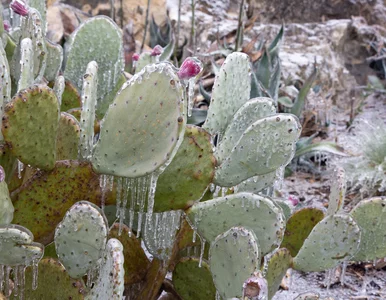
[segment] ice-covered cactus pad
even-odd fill
[[[183,139],[186,120],[184,116],[183,88],[175,72],[170,64],[166,63],[147,66],[123,86],[102,121],[100,138],[96,146],[92,161],[94,169],[99,173],[108,174],[125,177],[138,177],[150,174],[171,160]]]
[[[227,299],[237,297],[241,297],[243,292],[243,284],[260,266],[260,251],[258,241],[254,232],[242,227],[233,227],[217,237],[211,246],[209,256],[210,268],[216,288],[223,299]]]
[[[203,238],[208,241],[212,241],[220,234],[236,226],[242,226],[253,231],[259,239],[259,243],[263,256],[279,246],[283,238],[285,225],[284,217],[280,209],[269,199],[250,193],[238,193],[231,195],[217,198],[207,201],[198,203],[192,206],[187,212],[188,217],[192,225]]]
[[[81,201],[74,204],[67,212],[62,222],[58,224],[55,233],[55,244],[57,255],[71,277],[78,278],[86,274],[88,270],[95,268],[98,261],[101,257],[106,245],[108,230],[108,224],[106,218],[97,206],[87,201]]]

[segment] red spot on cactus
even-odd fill
[[[10,5],[11,9],[17,14],[21,15],[22,16],[27,16],[28,14],[28,7],[23,1],[19,0],[14,0]]]
[[[153,49],[150,55],[153,56],[157,56],[161,54],[162,54],[163,50],[163,49],[160,45],[156,45]]]
[[[4,31],[5,29],[8,33],[11,28],[11,26],[9,22],[10,21],[4,20],[3,24],[4,28]]]
[[[132,60],[134,61],[138,61],[140,56],[138,53],[134,53],[132,56]]]
[[[181,66],[177,74],[178,74],[179,78],[182,80],[188,79],[196,76],[201,72],[202,68],[202,66],[198,60],[190,57],[187,57]]]

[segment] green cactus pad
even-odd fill
[[[119,236],[119,224],[115,223],[110,230],[109,234],[109,238],[113,238],[117,239],[122,243],[123,247],[124,263],[125,277],[125,284],[129,285],[132,284],[137,283],[144,279],[150,263],[144,251],[141,246],[141,243],[130,230],[126,225],[121,226],[122,232]]]
[[[264,189],[270,187],[274,182],[277,178],[276,171],[252,177],[242,182],[235,187],[236,192],[248,192],[256,194],[263,190]]]
[[[172,280],[175,288],[178,294],[185,300],[210,299],[215,299],[216,295],[216,289],[213,282],[212,275],[209,269],[209,266],[207,262],[203,260],[200,267],[200,262],[198,258],[185,257],[180,260],[177,264],[175,268],[172,276]]]
[[[235,226],[242,226],[251,230],[259,237],[259,244],[263,255],[267,254],[280,245],[284,234],[285,225],[283,216],[280,209],[269,199],[249,193],[239,193],[199,203],[194,205],[186,212],[192,225],[206,241],[213,241],[218,235]]]
[[[101,133],[92,158],[93,167],[99,173],[125,177],[140,177],[151,173],[159,168],[172,159],[183,137],[186,120],[184,116],[183,88],[176,74],[170,65],[166,63],[148,66],[124,85],[103,119]]]
[[[124,66],[123,59],[122,33],[118,26],[109,18],[104,16],[96,16],[82,23],[72,34],[67,41],[65,46],[66,54],[64,77],[71,82],[77,87],[78,91],[82,90],[83,81],[82,79],[86,71],[87,64],[91,61],[96,61],[98,65],[98,82],[100,83],[98,87],[98,106],[103,105],[102,101],[108,93],[114,89],[120,77]]]
[[[289,114],[278,114],[257,121],[250,126],[243,134],[230,153],[230,154],[222,163],[216,171],[214,182],[216,185],[229,187],[236,185],[245,180],[251,177],[268,173],[288,164],[291,160],[295,153],[296,147],[296,143],[301,131],[301,127],[296,116]]]
[[[277,250],[271,254],[267,255],[264,259],[264,276],[268,283],[268,299],[272,299],[272,298],[280,287],[281,282],[287,271],[292,265],[292,258],[290,253],[286,248],[277,249]]]
[[[102,258],[102,264],[100,268],[99,276],[95,284],[90,293],[85,299],[93,300],[98,299],[103,300],[108,299],[115,300],[119,300],[123,299],[124,285],[124,262],[123,247],[119,240],[112,238],[108,242]]]
[[[49,173],[41,171],[37,173],[12,195],[15,212],[13,223],[22,225],[31,229],[37,241],[44,244],[48,244],[53,241],[54,231],[56,226],[62,219],[69,208],[80,199],[83,199],[100,205],[101,197],[99,182],[99,176],[93,172],[89,164],[76,161],[59,161],[56,165],[55,169]],[[106,205],[110,205],[114,203],[112,194],[109,190],[106,196]]]
[[[241,297],[243,292],[243,284],[248,278],[252,276],[254,272],[258,270],[260,266],[260,251],[257,238],[253,231],[251,231],[242,227],[233,227],[217,237],[210,247],[209,256],[210,269],[212,274],[214,283],[221,297],[227,299],[237,297]]]
[[[2,40],[0,38],[0,78],[2,79],[2,83],[0,86],[0,115],[1,119],[2,119],[4,111],[4,107],[6,103],[8,103],[10,99],[11,89],[11,85],[10,72],[8,63],[4,49]],[[0,133],[0,140],[3,140],[3,136],[1,132]]]
[[[351,260],[358,261],[371,261],[375,259],[386,257],[386,239],[385,235],[386,225],[386,197],[376,197],[363,200],[354,207],[350,214],[361,229],[362,233],[358,252],[354,256]]]
[[[62,100],[62,96],[65,88],[65,80],[63,76],[62,75],[58,75],[60,76],[57,76],[54,82],[53,91],[54,89],[55,94],[57,97],[59,104],[61,105]]]
[[[78,108],[81,107],[81,99],[80,94],[77,90],[70,82],[66,81],[64,91],[62,95],[61,110],[62,111],[67,111],[74,108]]]
[[[340,168],[335,169],[334,172],[333,178],[330,191],[329,204],[327,212],[327,215],[332,215],[338,212],[342,207],[343,206],[346,192],[346,180],[345,173],[344,169],[339,167]]]
[[[250,67],[249,58],[247,54],[235,52],[229,55],[228,55],[220,70],[213,87],[211,102],[209,107],[207,119],[203,126],[203,128],[213,135],[219,133],[223,134],[226,128],[230,122],[233,116],[242,105],[249,100],[250,92],[250,79],[249,75],[250,71]]]
[[[25,89],[29,87],[33,84],[34,80],[34,76],[33,69],[34,68],[33,61],[34,63],[33,54],[34,56],[32,42],[30,38],[25,38],[21,41],[20,46],[20,76],[18,82],[18,91]]]
[[[170,164],[160,176],[158,180],[155,197],[154,212],[160,212],[181,209],[186,209],[192,205],[195,201],[199,200],[214,177],[214,170],[216,163],[213,153],[209,134],[204,130],[193,125],[189,125],[186,127],[184,139],[173,160]]]
[[[220,142],[215,152],[215,155],[218,160],[219,164],[226,158],[228,157],[231,151],[242,135],[248,128],[251,125],[258,120],[273,115],[277,112],[273,102],[270,98],[255,98],[250,100],[241,106],[234,115],[230,121]]]
[[[34,238],[32,233],[27,229],[21,226],[10,224],[12,225],[0,225],[0,265],[15,266],[21,265],[28,266],[38,262],[43,256],[44,252],[44,247],[42,244],[34,242]]]
[[[11,183],[10,182],[14,173],[15,167],[16,169],[17,160],[12,153],[9,145],[7,144],[0,144],[0,164],[3,168],[5,172],[5,178],[7,183]]]
[[[297,255],[305,240],[309,235],[312,230],[324,217],[324,212],[319,209],[315,208],[307,207],[299,210],[292,214],[292,216],[288,219],[285,232],[283,241],[281,247],[288,249],[293,257]]]
[[[53,91],[49,87],[37,85],[22,91],[13,97],[11,102],[6,105],[3,119],[2,130],[6,142],[10,144],[13,154],[21,161],[26,164],[45,170],[50,170],[54,167],[56,158],[56,137],[58,128],[59,112],[59,106],[58,101]]]
[[[67,113],[62,112],[59,121],[59,126],[57,135],[56,150],[57,160],[63,160],[76,159],[78,155],[78,147],[80,131],[79,123],[75,117]]]
[[[25,282],[26,280],[25,291],[26,299],[33,300],[60,300],[65,299],[80,300],[84,299],[84,295],[86,291],[85,285],[82,280],[75,280],[70,277],[63,266],[57,259],[49,258],[44,258],[39,262],[38,269],[38,282],[36,291],[32,289],[32,272],[31,268],[26,268]]]
[[[360,229],[353,219],[348,215],[335,215],[333,216],[328,216],[315,226],[294,259],[294,269],[306,272],[316,272],[332,268],[342,262],[348,260],[357,252],[360,241],[361,233]]]
[[[142,52],[140,56],[138,61],[136,62],[136,66],[135,73],[138,73],[143,70],[145,66],[155,63],[155,57],[150,55],[152,53],[148,52]]]
[[[106,245],[108,230],[108,224],[105,217],[98,207],[91,203],[86,201],[81,201],[74,204],[67,212],[61,223],[58,224],[55,231],[55,246],[58,257],[66,269],[69,275],[73,278],[79,278],[87,273],[87,271],[96,267],[98,261],[101,257]]]
[[[46,61],[47,61],[47,65],[45,70],[44,77],[49,81],[54,81],[56,77],[57,77],[62,65],[63,57],[63,50],[61,46],[57,44],[55,44],[46,39],[47,56]]]
[[[0,165],[0,225],[6,225],[11,223],[13,219],[14,213],[14,208],[11,199],[10,199],[8,187],[5,181],[5,174],[3,169]]]

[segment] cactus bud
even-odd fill
[[[178,74],[179,78],[182,80],[188,79],[196,76],[200,73],[202,69],[202,65],[200,61],[197,59],[191,57],[187,57],[189,58],[186,58],[182,65],[177,74]]]
[[[8,33],[11,28],[11,26],[9,22],[10,21],[4,20],[3,24],[5,32],[6,30]]]
[[[23,1],[19,0],[13,0],[10,6],[11,8],[15,13],[20,15],[23,16],[23,17],[28,15],[28,7]]]
[[[153,49],[150,55],[153,56],[157,56],[161,54],[162,54],[163,50],[163,49],[160,45],[156,45]]]
[[[293,195],[289,195],[288,197],[288,201],[294,206],[297,206],[299,204],[299,200],[297,196]]]
[[[134,61],[138,61],[140,56],[139,55],[138,53],[134,53],[132,56],[132,60]]]

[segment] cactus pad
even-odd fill
[[[236,192],[248,192],[256,194],[266,188],[270,187],[274,182],[277,178],[276,171],[252,177],[242,182],[235,187]]]
[[[28,266],[36,263],[43,257],[44,251],[44,246],[41,244],[33,242],[34,238],[31,232],[27,229],[21,226],[10,224],[12,225],[0,225],[0,265],[15,266],[21,265]]]
[[[172,278],[174,286],[178,294],[185,300],[208,299],[215,299],[216,295],[216,289],[213,282],[212,275],[209,269],[209,266],[207,262],[203,260],[200,267],[200,261],[196,258],[187,257],[181,259],[177,264],[174,270]]]
[[[66,51],[66,56],[64,77],[75,85],[79,91],[82,89],[83,82],[82,78],[86,71],[87,64],[91,61],[96,61],[98,65],[98,80],[101,84],[98,87],[98,106],[102,104],[103,100],[108,93],[113,90],[118,81],[123,69],[123,55],[122,34],[119,28],[110,18],[103,16],[98,16],[89,19],[81,24],[72,34],[66,43],[65,47]]]
[[[186,127],[184,139],[175,156],[171,163],[159,177],[155,197],[154,212],[160,212],[170,210],[185,209],[192,205],[196,201],[200,199],[213,178],[216,161],[213,155],[212,147],[209,134],[199,127],[189,125]]]
[[[219,133],[223,134],[227,126],[236,112],[243,104],[249,100],[250,92],[250,65],[248,55],[241,53],[235,52],[229,55],[228,55],[217,76],[213,88],[211,101],[208,112],[208,117],[203,126],[203,128],[213,135]]]
[[[66,212],[73,204],[82,199],[95,203],[100,204],[100,195],[99,176],[93,172],[89,164],[76,161],[58,161],[54,170],[48,173],[42,171],[38,172],[29,180],[14,194],[12,198],[15,209],[17,212],[14,217],[13,223],[22,225],[32,229],[36,241],[47,244],[53,241],[54,231],[56,226],[63,218]],[[111,192],[106,193],[106,205],[111,204]]]
[[[5,174],[4,170],[0,165],[0,225],[3,225],[10,224],[12,221],[14,213],[14,208],[12,202],[10,198],[8,187],[5,181]]]
[[[44,76],[48,81],[54,81],[55,79],[58,75],[62,65],[63,57],[63,50],[61,46],[53,43],[48,40],[46,40],[47,56],[46,61],[47,59],[47,63],[45,71]]]
[[[63,160],[76,159],[78,155],[78,147],[80,131],[79,123],[75,117],[67,113],[62,112],[59,121],[59,126],[57,135],[56,150],[57,160]]]
[[[385,257],[386,255],[386,239],[385,235],[386,225],[386,197],[376,197],[368,199],[362,201],[354,207],[350,214],[361,229],[362,232],[359,250],[352,259],[356,261],[368,261]]]
[[[333,180],[332,181],[329,200],[329,204],[327,212],[327,215],[332,215],[338,212],[342,207],[343,206],[346,192],[346,181],[345,172],[343,168],[338,168],[334,170]]]
[[[243,292],[243,284],[253,273],[259,269],[260,263],[260,251],[257,238],[253,232],[242,227],[233,227],[217,237],[211,245],[209,255],[210,268],[216,288],[222,298],[227,299],[237,297],[241,297]]]
[[[125,277],[125,284],[132,284],[137,283],[144,279],[147,270],[149,266],[149,261],[144,251],[141,246],[141,243],[132,232],[129,236],[130,230],[126,225],[121,226],[122,232],[119,236],[119,224],[115,223],[110,230],[109,235],[109,239],[114,238],[119,240],[123,246],[124,263]]]
[[[55,231],[55,246],[58,257],[72,278],[78,278],[86,274],[88,270],[95,268],[98,260],[100,259],[106,245],[108,229],[108,224],[105,217],[98,207],[91,203],[86,201],[81,201],[74,204],[67,212],[61,223],[59,223]]]
[[[215,152],[215,155],[219,162],[219,165],[229,155],[234,146],[248,127],[258,120],[276,114],[276,108],[270,98],[262,98],[255,98],[250,100],[240,107],[231,120]]]
[[[44,258],[39,262],[38,269],[38,285],[36,290],[32,290],[32,272],[31,268],[27,268],[25,278],[26,282],[25,291],[26,298],[32,300],[42,300],[65,299],[80,300],[84,299],[84,295],[86,290],[83,281],[70,278],[70,277],[63,266],[57,259],[49,258]]]
[[[264,259],[264,273],[266,279],[268,283],[268,299],[272,299],[275,294],[279,288],[281,282],[287,271],[292,265],[292,258],[290,253],[286,248],[277,249],[277,250],[271,254],[267,255]]]
[[[197,232],[207,241],[213,241],[216,236],[235,226],[242,226],[251,230],[259,237],[259,243],[263,256],[279,246],[283,237],[285,225],[283,216],[280,209],[268,199],[260,196],[249,193],[239,193],[195,204],[187,212],[190,221],[194,228],[197,228]]]
[[[62,96],[61,107],[61,111],[67,111],[73,108],[77,108],[81,107],[81,99],[80,94],[74,86],[68,81],[65,82],[65,87]]]
[[[12,147],[13,154],[21,161],[26,164],[45,170],[49,170],[54,167],[56,158],[56,137],[58,128],[59,112],[59,106],[58,101],[54,93],[50,88],[40,85],[23,90],[13,97],[11,102],[6,105],[3,121],[2,131],[5,139]]]
[[[353,219],[348,215],[335,215],[333,216],[328,216],[315,226],[294,259],[294,269],[306,272],[311,271],[315,272],[333,268],[341,262],[349,260],[357,251],[360,241],[361,233],[360,229]]]
[[[125,271],[123,266],[124,262],[123,247],[119,240],[112,238],[108,242],[102,258],[102,264],[100,268],[100,272],[99,276],[95,285],[92,289],[89,296],[85,299],[94,300],[98,299],[102,300],[107,299],[115,300],[119,300],[123,299],[124,285],[124,275]]]
[[[296,147],[296,143],[301,131],[301,127],[296,116],[288,114],[278,114],[273,116],[258,120],[254,123],[244,132],[239,140],[231,151],[229,156],[224,160],[216,171],[214,182],[218,185],[228,187],[233,186],[253,176],[264,174],[271,172],[282,166],[288,165],[295,153]]]
[[[94,169],[99,173],[125,177],[138,177],[150,174],[172,159],[183,137],[186,120],[184,116],[183,89],[177,76],[170,65],[166,63],[162,63],[155,65],[147,66],[143,71],[137,74],[123,86],[103,119],[100,137],[96,145],[92,161]]]
[[[324,217],[324,213],[319,209],[309,207],[311,208],[304,208],[297,211],[288,219],[285,232],[283,241],[281,247],[288,249],[293,257],[297,255],[305,240],[309,235],[312,230]]]

